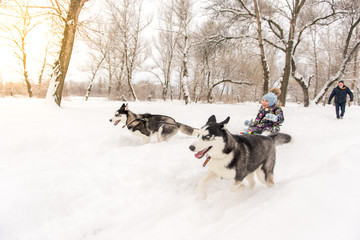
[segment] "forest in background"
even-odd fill
[[[144,0],[45,0],[41,1],[23,0],[2,1],[0,3],[0,18],[9,20],[0,22],[0,38],[6,39],[18,62],[18,81],[10,81],[0,76],[0,96],[26,95],[30,97],[45,97],[49,92],[51,80],[62,89],[52,92],[53,96],[60,94],[59,106],[62,96],[77,95],[86,98],[93,96],[125,101],[162,99],[167,100],[182,99],[185,103],[196,102],[227,102],[258,101],[273,85],[282,89],[280,100],[285,105],[287,101],[302,103],[307,107],[311,102],[320,103],[325,101],[330,90],[341,80],[354,92],[355,102],[359,105],[359,60],[358,54],[360,46],[360,2],[355,0],[210,0],[206,1],[174,0],[149,1],[154,9],[150,15]],[[44,25],[49,26],[51,38],[42,48],[42,52],[35,57],[28,53],[27,44],[32,33]],[[81,59],[77,58],[71,62],[73,44],[81,47]],[[38,70],[31,74],[28,66],[33,60],[38,66]],[[69,67],[69,72],[78,71],[78,75],[65,75]]]

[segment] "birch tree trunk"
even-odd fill
[[[358,94],[357,89],[356,87],[358,83],[358,54],[359,50],[357,50],[354,54],[353,72],[353,80],[351,86],[351,88],[354,93],[354,103],[356,103],[358,102],[358,98],[359,92]],[[358,36],[359,36],[359,28],[356,28],[356,32],[355,35]],[[348,103],[350,107],[350,100]]]
[[[48,45],[45,50],[44,58],[43,61],[42,68],[41,68],[38,80],[38,84],[41,85],[42,83],[43,76],[47,63],[48,47]]]
[[[188,66],[189,54],[191,46],[189,36],[190,38],[190,24],[192,20],[193,16],[192,8],[193,4],[193,0],[175,0],[174,2],[175,24],[174,24],[178,30],[179,37],[181,36],[178,43],[180,59],[179,60],[181,61],[180,84],[181,93],[179,95],[182,93],[185,104],[191,103],[191,99],[189,90],[188,86],[189,78]]]
[[[356,51],[354,55],[353,73],[353,80],[351,86],[351,88],[355,93],[356,89],[356,88],[358,80],[358,51]],[[358,102],[357,101],[357,98],[358,94],[354,94],[354,103]],[[349,104],[350,106],[350,102],[348,102]],[[358,34],[358,31],[357,32]]]
[[[185,48],[183,52],[182,72],[181,74],[182,76],[181,86],[184,100],[186,105],[192,102],[191,101],[191,100],[188,87],[188,73],[187,64],[189,48],[188,43],[188,39],[187,35],[185,35],[184,40],[185,40],[184,45],[185,43]]]
[[[317,44],[318,46],[317,40],[318,42],[317,36],[316,27],[315,25],[315,30],[314,32],[311,28],[310,30],[311,32],[311,36],[313,45],[314,69],[315,73],[314,78],[314,96],[315,98],[319,90],[319,66],[317,48],[318,50]]]
[[[62,42],[61,43],[61,49],[58,58],[54,64],[53,71],[50,83],[47,94],[47,99],[55,102],[59,106],[61,105],[62,95],[65,79],[69,65],[72,53],[75,37],[78,20],[81,10],[84,5],[88,0],[71,0],[70,2],[64,29]]]
[[[90,93],[92,89],[93,83],[95,79],[97,73],[101,66],[103,61],[104,61],[105,57],[103,57],[96,66],[96,67],[93,71],[92,76],[90,80],[89,86],[88,86],[85,98],[85,101],[87,101],[89,97]]]

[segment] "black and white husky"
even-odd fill
[[[128,104],[123,104],[120,109],[116,111],[114,116],[109,120],[116,125],[121,122],[124,124],[123,128],[126,127],[135,135],[143,138],[144,143],[149,143],[151,139],[151,136],[156,134],[158,141],[165,141],[176,134],[179,130],[183,133],[187,135],[194,136],[198,136],[198,129],[193,128],[184,124],[176,122],[173,118],[165,115],[153,115],[148,113],[142,114],[136,114],[129,110]]]
[[[218,124],[214,115],[208,119],[208,121],[205,126],[200,129],[197,140],[189,147],[191,151],[196,151],[195,157],[200,159],[206,155],[208,156],[203,165],[204,167],[208,162],[209,170],[207,173],[200,181],[198,185],[199,194],[202,199],[207,199],[206,187],[209,182],[217,177],[236,180],[230,189],[234,191],[245,187],[243,183],[244,177],[249,183],[249,187],[252,188],[255,186],[254,174],[256,173],[260,181],[269,187],[274,186],[273,172],[276,155],[276,146],[282,144],[290,142],[292,136],[281,133],[277,133],[266,136],[260,135],[233,135],[226,129],[226,125],[229,121],[230,117]]]

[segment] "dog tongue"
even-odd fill
[[[199,159],[203,157],[205,154],[205,152],[209,149],[207,148],[204,149],[200,151],[195,154],[195,157]]]
[[[120,121],[121,120],[117,120],[114,124],[116,126]]]

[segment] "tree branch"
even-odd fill
[[[326,20],[332,17],[334,17],[340,13],[335,12],[333,8],[333,10],[332,13],[326,16],[320,17],[314,20],[310,23],[306,25],[300,30],[298,35],[296,44],[295,45],[293,50],[293,54],[295,53],[297,48],[301,41],[301,37],[304,32],[304,31],[313,26],[319,24],[317,23],[323,20]],[[325,25],[329,25],[333,22],[328,22],[330,23],[326,23]]]
[[[212,85],[212,89],[213,88],[220,84],[225,83],[230,83],[240,85],[253,85],[253,83],[247,81],[243,81],[241,80],[237,81],[230,79],[224,79]]]

